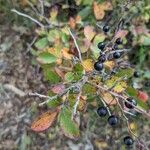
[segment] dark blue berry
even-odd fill
[[[139,78],[140,77],[140,73],[136,71],[135,71],[133,75],[134,75],[135,78]]]
[[[106,60],[106,56],[103,54],[99,56],[98,61],[102,63],[104,63]]]
[[[97,114],[101,117],[103,117],[107,115],[107,108],[102,106],[103,107],[99,107],[97,110]]]
[[[119,52],[114,52],[113,54],[113,58],[117,59],[121,57],[121,53]]]
[[[100,50],[104,50],[105,46],[105,43],[104,42],[100,42],[98,43],[98,47]]]
[[[115,115],[111,115],[108,119],[108,123],[112,126],[114,126],[118,123],[118,119]]]
[[[103,28],[104,33],[105,32],[108,32],[110,29],[111,28],[107,25],[106,24]]]
[[[136,102],[137,101],[130,97],[125,100],[129,101],[131,104],[129,104],[129,103],[125,102],[125,105],[127,108],[132,109],[134,108],[134,106],[136,106],[137,105],[137,102]],[[132,104],[132,105],[131,105]]]
[[[103,64],[102,63],[98,61],[98,63],[97,61],[94,65],[95,70],[100,71],[103,69]]]
[[[121,38],[117,38],[115,42],[115,43],[119,45],[123,43],[122,42]]]
[[[125,138],[124,136],[124,144],[128,146],[129,146],[133,145],[134,141],[133,140],[130,136],[126,136]]]

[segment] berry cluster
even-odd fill
[[[104,70],[103,69],[103,64],[107,59],[105,53],[106,47],[107,49],[106,43],[102,42],[101,42],[99,43],[98,44],[98,48],[101,50],[100,55],[98,58],[98,60],[99,61],[95,62],[94,66],[95,70],[100,71]],[[116,59],[120,58],[121,57],[121,53],[114,50],[118,47],[118,45],[122,44],[122,42],[121,38],[117,38],[114,45],[112,49],[114,51],[113,54],[113,58]],[[110,28],[108,25],[106,25],[103,27],[103,31],[106,33],[109,32]]]
[[[115,59],[119,59],[120,58],[122,54],[121,52],[116,49],[118,49],[118,45],[120,45],[122,44],[122,40],[121,38],[117,38],[113,43],[112,45],[111,43],[111,47],[110,49],[110,45],[103,42],[98,43],[98,47],[100,50],[100,56],[98,58],[97,62],[95,62],[94,67],[96,71],[102,71],[104,67],[103,63],[107,60],[109,59],[107,53],[108,51],[112,51],[111,56],[111,58]],[[126,107],[128,109],[133,109],[137,104],[136,100],[131,97],[128,97],[124,103],[124,107]],[[119,123],[119,118],[115,115],[111,115],[109,112],[109,116],[107,120],[109,125],[114,127],[115,126]],[[97,109],[97,113],[100,117],[104,117],[107,116],[108,112],[108,106],[104,107],[105,106],[102,106]],[[124,143],[126,146],[130,146],[133,145],[134,141],[131,136],[128,136],[124,137]],[[106,33],[109,32],[110,28],[108,25],[106,25],[103,27],[103,31]],[[137,78],[140,77],[140,73],[136,71],[135,71],[133,75],[133,77]]]
[[[131,109],[135,108],[133,107],[137,105],[137,102],[132,98],[130,97],[125,100],[127,100],[124,104],[126,108]],[[108,124],[112,126],[116,126],[119,122],[119,120],[117,116],[115,115],[110,115],[107,120],[108,120]],[[108,113],[107,107],[102,106],[97,109],[97,114],[101,117],[105,117]],[[125,137],[124,138],[124,144],[128,146],[134,145],[133,144],[134,142],[132,138],[133,137],[127,136]]]

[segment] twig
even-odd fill
[[[44,1],[43,0],[39,0],[39,1],[41,4],[41,13],[43,17],[44,14]]]
[[[70,34],[73,39],[78,52],[79,59],[82,63],[82,58],[80,49],[74,36],[69,27],[68,30]]]
[[[74,106],[73,107],[72,119],[73,119],[77,112],[77,108],[79,104],[82,91],[81,93],[80,91],[77,97],[77,99]]]
[[[48,98],[52,98],[49,96],[44,95],[37,93],[28,93],[28,96],[33,96],[41,98],[43,98],[47,99]]]
[[[37,24],[42,28],[46,27],[42,24],[42,23],[28,15],[20,12],[15,9],[12,9],[11,11],[19,15],[27,18],[31,20]]]

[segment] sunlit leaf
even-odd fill
[[[33,131],[40,132],[45,130],[51,126],[55,120],[57,116],[58,112],[59,111],[53,111],[55,112],[47,111],[49,112],[44,113],[41,115],[32,123],[31,128]]]
[[[63,107],[61,111],[59,116],[60,126],[63,131],[63,132],[65,135],[66,136],[70,138],[75,139],[79,137],[80,133],[79,134],[79,129],[77,125],[72,119],[71,116],[72,118],[72,110],[71,112],[68,108],[64,107]]]

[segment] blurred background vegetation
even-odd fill
[[[122,7],[126,1],[114,0],[110,1],[100,0],[44,0],[44,14],[54,26],[52,28],[45,30],[40,29],[39,26],[28,19],[18,15],[11,11],[12,8],[31,16],[44,24],[48,25],[43,16],[38,15],[34,8],[41,14],[41,4],[39,0],[0,0],[0,64],[1,84],[13,83],[18,88],[27,92],[37,89],[37,92],[44,93],[43,91],[49,88],[48,83],[43,77],[41,69],[35,61],[36,50],[44,49],[47,45],[47,40],[50,42],[49,47],[57,48],[72,47],[65,31],[65,25],[69,26],[78,36],[79,45],[83,51],[83,55],[83,57],[88,57],[93,50],[97,49],[97,43],[104,40],[108,41],[110,38],[102,33],[101,27],[107,22],[111,27],[111,31],[113,31],[119,19],[123,14],[125,17],[125,23],[123,29],[128,35],[122,40],[126,48],[131,48],[132,50],[128,55],[129,60],[141,74],[141,77],[137,79],[133,79],[133,86],[139,89],[146,90],[150,95],[150,30],[150,0],[134,0],[132,6],[126,12],[122,12]],[[124,122],[115,129],[111,129],[106,123],[108,121],[99,119],[93,110],[95,108],[93,103],[93,106],[89,106],[88,113],[85,113],[81,124],[81,129],[83,132],[80,140],[73,141],[63,136],[59,129],[58,125],[43,133],[33,133],[30,129],[31,120],[41,111],[37,106],[36,100],[22,99],[12,93],[4,90],[2,84],[0,90],[1,95],[0,120],[1,120],[0,127],[0,149],[18,149],[22,150],[31,149],[38,149],[42,150],[49,149],[70,149],[74,150],[83,149],[122,150],[126,149],[122,143],[122,136],[127,133]],[[141,137],[144,142],[150,143],[150,120],[137,116],[133,120],[131,125],[136,134]],[[84,38],[84,28],[88,25],[92,26],[96,34],[95,38],[88,43]],[[36,38],[36,43],[31,49],[30,45],[35,36]],[[84,54],[90,49],[88,55]],[[94,53],[95,58],[98,53]],[[112,33],[110,33],[111,38]]]

